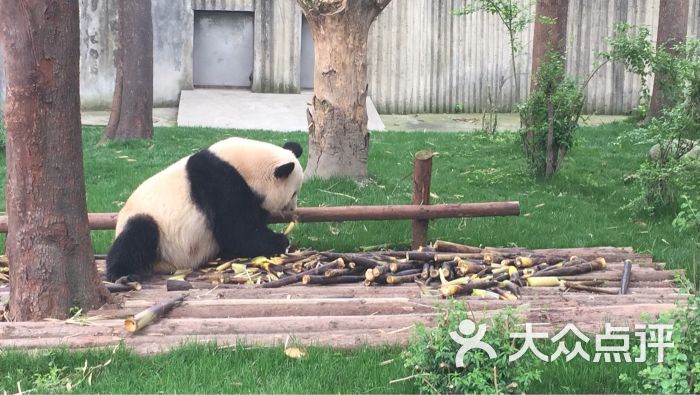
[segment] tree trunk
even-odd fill
[[[118,22],[118,40],[119,48],[115,54],[116,77],[114,94],[109,122],[104,131],[102,140],[108,139],[113,140],[146,139],[152,138],[153,132],[153,120],[152,116],[153,98],[153,38],[151,12],[151,0],[121,0],[117,2]]]
[[[531,74],[531,91],[536,90],[537,80],[537,75],[540,65],[545,58],[548,48],[558,52],[564,59],[566,50],[568,0],[538,0],[536,6],[536,12],[533,42],[532,69]],[[541,17],[549,19],[556,20],[555,24],[542,23]]]
[[[309,157],[306,169],[306,176],[324,178],[335,176],[347,176],[358,179],[366,179],[369,143],[368,118],[366,109],[367,83],[367,44],[369,29],[374,19],[391,0],[298,0],[312,30],[315,52],[315,72],[313,101],[307,111],[309,127]]]
[[[545,176],[549,178],[549,177],[553,176],[557,169],[555,166],[555,159],[554,136],[554,106],[551,97],[547,97],[547,122],[548,128],[546,144],[546,163]]]
[[[675,55],[679,54],[672,48],[678,44],[685,42],[687,32],[687,28],[689,5],[688,0],[660,0],[659,7],[659,18],[657,36],[657,50],[663,50]],[[659,115],[663,109],[672,105],[670,98],[664,97],[664,84],[668,83],[671,76],[667,76],[661,73],[657,72],[654,79],[654,83],[648,112],[645,121],[649,121],[650,119]]]
[[[60,0],[0,0],[0,37],[5,53],[4,67],[7,78],[7,96],[5,106],[7,142],[7,210],[9,229],[7,240],[7,253],[10,264],[10,317],[14,320],[39,320],[47,317],[66,318],[72,305],[86,309],[100,306],[108,297],[108,292],[101,284],[94,261],[89,235],[83,169],[80,115],[79,80],[79,2]]]

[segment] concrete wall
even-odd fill
[[[192,89],[192,64],[193,12],[188,0],[152,0],[154,52],[154,103],[158,106],[176,105],[181,89]],[[81,0],[81,97],[82,107],[86,109],[107,108],[111,105],[115,79],[114,52],[116,45],[116,0]]]
[[[514,97],[506,32],[496,17],[479,13],[468,16],[451,16],[450,11],[462,7],[465,0],[393,0],[371,27],[369,45],[369,94],[381,113],[450,112],[458,105],[471,112],[479,112],[484,108],[489,90],[504,110],[527,96],[529,85],[531,40],[533,31],[531,25],[520,37],[525,48],[516,59],[521,78],[521,98]],[[301,84],[301,11],[295,0],[152,0],[154,32],[154,101],[157,106],[177,105],[181,89],[192,89],[193,10],[254,11],[254,67],[252,89],[259,92],[298,92]],[[567,69],[571,75],[586,78],[597,65],[596,52],[607,49],[606,37],[611,36],[614,23],[644,24],[656,31],[659,0],[571,0],[568,19]],[[84,108],[108,108],[113,94],[116,11],[116,0],[81,0],[81,95]],[[587,111],[601,113],[627,113],[636,106],[640,87],[640,80],[618,65],[608,64],[591,80],[587,90]],[[700,30],[700,0],[690,0],[688,35],[696,38]],[[0,70],[0,102],[4,95],[4,78]]]
[[[81,57],[80,62],[81,90],[81,98],[82,106],[86,108],[108,108],[111,104],[115,80],[114,51],[116,44],[116,0],[80,0]]]
[[[156,106],[176,106],[179,101],[180,90],[192,89],[192,76],[193,26],[194,22],[193,11],[189,0],[152,0],[154,50],[154,102]]]
[[[506,32],[498,18],[479,12],[468,16],[451,16],[450,11],[464,6],[464,0],[393,0],[371,27],[369,46],[369,94],[380,113],[451,112],[459,104],[469,112],[480,112],[486,105],[489,90],[504,110],[528,96],[531,65],[532,25],[519,37],[524,46],[516,61],[521,78],[520,98],[516,98],[511,76],[510,55]],[[567,70],[569,74],[582,80],[588,77],[599,62],[594,54],[608,49],[606,38],[612,35],[614,24],[625,22],[636,25],[648,25],[655,35],[657,25],[659,0],[570,0],[568,17]],[[586,111],[590,113],[613,114],[627,113],[637,106],[640,89],[640,79],[616,64],[606,64],[587,85]],[[690,0],[688,30],[689,37],[697,37],[700,30],[700,0]]]
[[[255,0],[255,36],[254,70],[252,88],[253,92],[299,93],[300,89],[301,18],[302,13],[300,8],[295,0]]]

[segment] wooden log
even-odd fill
[[[152,323],[160,317],[170,311],[174,307],[181,303],[186,297],[186,295],[182,295],[178,297],[166,302],[154,305],[143,311],[129,318],[124,321],[124,328],[129,332],[134,332],[138,331]]]
[[[268,223],[287,223],[291,221],[304,222],[331,222],[385,220],[407,220],[411,219],[424,220],[443,218],[478,217],[493,216],[516,216],[520,214],[519,202],[515,201],[507,202],[493,202],[431,205],[426,206],[410,205],[354,206],[299,208],[293,211],[280,214],[273,214],[268,218]],[[107,230],[115,228],[117,213],[88,213],[90,230]],[[0,216],[0,233],[7,233],[7,216]]]
[[[102,347],[111,349],[122,342],[128,348],[141,355],[149,355],[166,351],[190,343],[200,343],[204,344],[215,342],[221,347],[230,346],[234,347],[240,344],[262,346],[282,346],[290,333],[278,332],[269,333],[263,333],[250,334],[241,333],[231,334],[217,334],[149,336],[141,336],[121,338],[116,336],[98,336],[62,337],[19,339],[12,341],[0,339],[0,349],[12,348],[30,350],[66,347],[73,349],[91,349]],[[368,330],[362,329],[294,333],[295,342],[303,346],[322,345],[338,348],[355,348],[363,346],[394,345],[406,344],[412,332],[412,326],[408,326],[385,332],[379,329]]]
[[[432,166],[432,158],[435,154],[430,150],[424,150],[416,153],[414,160],[413,185],[412,205],[425,206],[430,204],[430,190]],[[414,219],[412,222],[412,248],[416,249],[427,244],[427,236],[429,220],[425,219]]]
[[[233,284],[219,283],[217,284],[209,282],[203,281],[197,281],[177,280],[168,279],[166,282],[166,290],[170,292],[177,291],[185,291],[195,289],[206,290],[215,289],[226,289],[231,288],[236,289],[240,289],[244,288],[251,289],[251,287],[240,284],[232,283]]]
[[[626,260],[624,264],[623,271],[621,279],[621,287],[619,293],[619,294],[623,295],[627,293],[628,290],[631,277],[632,264],[630,260]]]
[[[341,295],[331,295],[339,297],[304,299],[279,299],[273,300],[243,299],[219,299],[201,300],[197,300],[197,305],[186,302],[168,314],[168,318],[226,318],[292,316],[327,316],[392,315],[433,312],[436,302],[441,300],[424,296],[408,298],[400,297],[382,297],[352,298]],[[648,289],[641,293],[629,293],[625,295],[592,294],[582,291],[573,290],[563,293],[557,288],[522,288],[522,298],[519,302],[536,308],[614,305],[628,305],[638,303],[673,303],[687,300],[688,295],[669,293],[669,289]],[[121,309],[116,308],[96,310],[88,313],[90,317],[113,318],[124,318],[139,311],[148,305],[148,301],[129,301],[126,307]],[[470,300],[469,304],[473,310],[496,309],[511,305],[510,303],[487,300]],[[0,338],[22,334],[15,331],[3,332],[3,328],[0,324]],[[405,288],[403,285],[394,287],[371,287],[367,290]],[[201,297],[218,297],[219,293],[202,293]],[[305,289],[323,291],[317,288],[297,286]],[[618,287],[612,288],[608,287],[604,289],[617,291]]]

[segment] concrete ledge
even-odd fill
[[[308,131],[306,115],[306,109],[313,96],[311,90],[296,94],[254,93],[246,89],[196,89],[181,91],[177,122],[177,126],[241,129],[257,129],[277,131]],[[368,129],[378,131],[384,130],[384,125],[369,96],[366,101],[369,120]]]

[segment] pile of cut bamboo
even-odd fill
[[[0,255],[0,284],[7,283],[9,282],[9,262],[6,255]]]
[[[213,263],[194,272],[179,272],[165,282],[168,291],[180,291],[192,289],[228,288],[246,286],[273,288],[300,283],[306,285],[325,285],[355,283],[363,283],[367,286],[382,285],[396,285],[416,282],[424,294],[438,294],[444,297],[467,295],[508,300],[515,300],[520,296],[520,287],[559,287],[563,290],[571,289],[601,293],[618,293],[601,287],[604,283],[595,279],[578,279],[580,275],[607,269],[607,262],[605,256],[585,256],[550,254],[519,248],[479,248],[443,241],[436,241],[432,246],[420,248],[414,251],[399,251],[383,250],[348,253],[308,251],[301,251],[275,257],[260,257]],[[631,271],[631,262],[625,262],[620,293],[626,293]],[[114,287],[113,291],[138,289],[138,284],[123,283]]]

